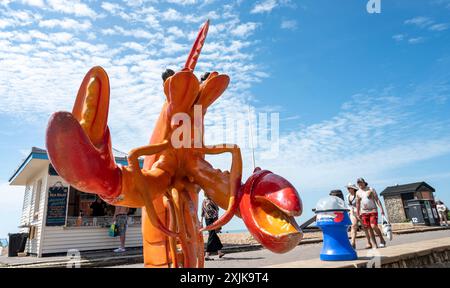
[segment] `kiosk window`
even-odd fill
[[[40,178],[36,183],[35,191],[34,204],[33,219],[36,220],[38,219],[40,207],[41,199],[42,185],[42,181]]]
[[[82,192],[71,186],[70,188],[66,227],[87,226],[106,227],[110,227],[115,210],[115,206],[110,205],[99,198],[96,194]],[[129,212],[130,220],[129,224],[140,224],[141,209],[131,209],[131,214]]]

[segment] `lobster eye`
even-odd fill
[[[166,69],[165,72],[162,73],[162,78],[164,82],[170,77],[174,75],[175,73],[174,71],[170,69]]]
[[[204,73],[201,77],[201,82],[202,82],[206,81],[211,73],[209,72]]]

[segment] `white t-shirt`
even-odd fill
[[[357,196],[359,200],[360,198],[360,212],[361,214],[377,212],[377,206],[375,202],[375,198],[374,195],[376,195],[376,190],[370,187],[366,187],[364,190],[360,189],[357,192]]]
[[[444,204],[440,204],[436,205],[436,208],[438,212],[444,212],[448,209],[447,208]]]

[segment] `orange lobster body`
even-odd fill
[[[193,72],[207,35],[209,21],[202,27],[183,70],[166,76],[163,83],[166,99],[149,144],[129,151],[128,166],[118,166],[114,161],[109,130],[107,123],[109,104],[109,80],[105,71],[99,67],[92,68],[83,80],[72,112],[56,112],[50,118],[46,135],[46,143],[51,163],[64,179],[79,190],[97,194],[110,204],[131,207],[143,207],[142,225],[145,267],[204,267],[203,252],[204,247],[202,231],[216,229],[224,225],[235,215],[240,216],[253,236],[263,245],[274,252],[283,253],[295,247],[303,236],[294,219],[302,213],[302,203],[295,188],[283,178],[270,172],[257,169],[245,184],[241,183],[242,163],[240,149],[235,145],[220,145],[205,147],[203,140],[203,118],[209,106],[221,96],[228,86],[230,80],[228,76],[214,72],[200,82]],[[198,192],[203,189],[208,197],[226,211],[223,216],[210,226],[203,228],[198,219]],[[205,159],[206,154],[232,153],[232,160],[230,172],[214,169]],[[140,168],[138,158],[145,156],[144,165]]]

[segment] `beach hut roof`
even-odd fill
[[[406,193],[410,193],[414,192],[423,191],[435,192],[435,189],[431,186],[425,182],[421,181],[423,182],[409,183],[410,184],[397,185],[388,187],[381,192],[382,197],[383,196],[389,196],[398,195]]]
[[[35,174],[38,171],[43,171],[40,169],[47,169],[49,163],[49,159],[46,150],[41,148],[36,147],[32,147],[31,151],[25,159],[21,163],[9,179],[10,185],[26,185],[28,178]],[[123,165],[128,165],[127,154],[119,150],[113,148],[113,154],[115,158],[116,163]],[[143,158],[140,158],[139,161],[142,168],[143,162]]]

